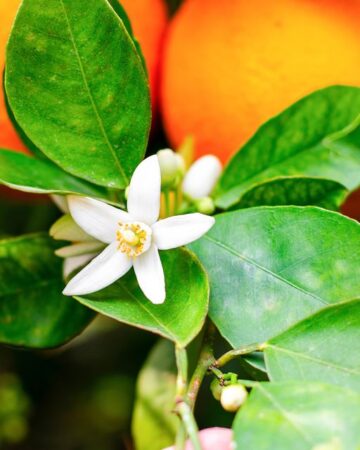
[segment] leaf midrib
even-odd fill
[[[63,9],[66,21],[68,28],[71,41],[78,63],[84,84],[87,93],[98,123],[100,131],[103,136],[105,143],[108,147],[121,174],[125,182],[129,181],[125,173],[118,157],[109,139],[107,134],[101,117],[94,99],[89,86],[86,76],[82,61],[76,44],[74,35],[71,26],[69,18],[63,0],[59,0]]]
[[[220,241],[213,238],[208,235],[205,235],[204,238],[227,251],[242,260],[252,265],[276,279],[289,286],[311,297],[315,300],[323,305],[328,305],[329,303],[325,300],[319,297],[312,293],[308,292],[292,283],[279,275],[254,261],[238,252]]]
[[[268,344],[267,347],[272,349],[275,351],[286,353],[292,356],[296,356],[303,359],[311,361],[318,364],[333,368],[333,369],[353,375],[360,375],[360,370],[353,369],[338,365],[319,358],[316,358],[312,356],[282,347],[272,344]]]
[[[315,443],[311,437],[295,422],[292,419],[288,412],[283,407],[261,384],[262,383],[258,383],[257,386],[262,393],[274,406],[277,410],[279,410],[282,415],[298,433],[302,435],[305,441],[312,445],[316,444]]]

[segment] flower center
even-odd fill
[[[151,228],[144,224],[139,222],[127,223],[119,222],[119,227],[116,234],[116,238],[119,243],[118,248],[120,251],[126,254],[130,257],[138,256],[145,252],[149,249],[151,242],[151,238],[152,232]]]

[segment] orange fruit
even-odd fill
[[[124,8],[130,19],[134,34],[140,44],[146,63],[148,69],[153,108],[156,107],[158,95],[159,81],[159,75],[160,73],[159,66],[161,58],[161,52],[164,34],[167,23],[167,8],[164,0],[119,0]]]
[[[3,84],[2,75],[5,63],[5,55],[6,45],[13,21],[15,17],[18,8],[20,4],[20,0],[0,0],[0,69],[1,73],[0,100],[0,148],[6,148],[25,152],[26,148],[18,136],[8,116],[5,104],[3,89]]]
[[[169,140],[175,149],[187,135],[193,135],[196,143],[196,157],[206,153],[214,153],[225,161],[251,136],[262,123],[308,93],[326,86],[336,84],[360,85],[360,0],[221,0],[186,0],[168,27],[164,51],[161,92],[161,104],[165,127]]]

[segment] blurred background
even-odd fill
[[[48,351],[29,351],[0,346],[0,450],[129,450],[134,448],[131,439],[131,421],[136,380],[139,372],[151,349],[158,339],[150,334],[98,316],[81,336],[62,348]],[[141,45],[148,66],[153,105],[153,127],[148,152],[151,153],[170,145],[177,146],[184,136],[173,131],[173,108],[167,104],[167,92],[160,93],[161,78],[165,76],[171,92],[171,76],[161,62],[170,20],[182,0],[122,0],[123,4],[131,20],[134,31]],[[60,214],[56,207],[45,197],[28,195],[0,188],[0,237],[7,237],[39,231],[47,231]],[[346,13],[359,19],[359,1],[322,0],[318,2],[303,0],[295,2],[288,0],[287,5],[297,3],[306,8],[315,3],[329,13],[331,22],[336,15],[342,26],[337,29],[330,23],[319,37],[325,40],[328,33],[338,38],[338,32],[347,28],[346,43],[352,42],[351,27],[346,26]],[[230,426],[232,416],[220,410],[218,403],[207,395],[202,395],[199,404],[199,426]],[[3,97],[0,92],[0,147],[27,152],[26,146],[17,135],[7,115]],[[0,64],[4,65],[5,43],[20,0],[0,0]],[[354,192],[343,209],[344,214],[360,219],[360,194]],[[213,21],[229,1],[223,3],[219,0],[193,0],[192,3],[206,3],[209,8],[209,15]],[[200,69],[191,75],[191,65],[183,58],[182,65],[174,68],[180,74],[178,78],[190,75],[201,84]],[[211,28],[209,35],[201,28],[204,41],[211,35],[221,43],[221,31]],[[205,142],[206,151],[212,151],[211,144],[200,136],[204,124],[195,124],[199,129],[199,142]],[[311,17],[308,24],[301,15],[302,25],[308,31],[318,24]],[[346,82],[347,78],[337,75],[339,79],[323,80],[323,85]],[[197,32],[197,26],[184,31],[183,41],[187,43],[190,35]],[[231,149],[230,140],[228,150],[217,150],[224,162]],[[280,17],[276,22],[277,29],[286,29],[286,22]],[[215,128],[210,124],[211,132],[228,133],[221,126]],[[176,40],[176,33],[181,33],[181,22],[176,30],[171,30],[171,36]],[[359,40],[351,48],[360,55]],[[345,8],[345,3],[355,8],[356,14]],[[210,109],[200,102],[199,109],[205,112]],[[251,66],[254,79],[260,77],[259,73]],[[186,100],[190,106],[195,98],[191,95]],[[220,92],[222,88],[214,77],[214,83]],[[319,73],[323,70],[329,72],[325,61]],[[342,67],[346,70],[350,67],[345,60]],[[212,67],[213,72],[221,72],[220,67]],[[322,85],[307,86],[310,91]],[[278,68],[267,61],[274,72]],[[201,392],[209,392],[206,383]],[[214,46],[213,51],[221,51],[220,46]],[[247,105],[257,104],[251,98]],[[171,52],[171,44],[167,44],[167,52]],[[281,74],[280,83],[287,83]],[[204,153],[204,149],[199,147],[198,154]],[[197,55],[192,55],[193,61],[198,61]],[[219,340],[219,344],[224,350],[225,344]],[[218,12],[210,9],[216,4]],[[303,68],[309,61],[302,61]],[[225,47],[229,43],[225,35]],[[263,120],[259,113],[255,118]],[[359,84],[359,69],[356,75]],[[159,106],[162,97],[163,109]],[[179,96],[185,96],[180,89]]]

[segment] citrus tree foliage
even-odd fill
[[[199,445],[193,411],[199,389],[205,375],[210,374],[218,385],[218,399],[226,385],[241,383],[252,392],[234,419],[234,449],[356,450],[360,447],[359,423],[360,395],[360,224],[337,212],[348,194],[360,186],[360,88],[337,85],[312,93],[263,125],[227,164],[212,196],[217,207],[214,226],[204,237],[182,249],[160,252],[168,291],[165,304],[152,305],[139,289],[133,270],[104,290],[90,295],[62,296],[64,285],[61,260],[53,253],[62,245],[39,233],[0,241],[0,342],[20,347],[44,348],[62,345],[84,329],[96,312],[164,337],[152,352],[139,377],[133,427],[134,439],[139,449],[158,450],[176,440],[180,449],[188,434],[197,450]],[[5,88],[11,116],[34,153],[26,156],[0,149],[0,182],[11,188],[34,193],[83,195],[123,206],[124,190],[146,151],[151,120],[148,81],[141,52],[124,11],[114,1],[101,0],[23,0],[7,46]],[[238,380],[236,374],[226,372],[226,363],[237,357],[270,381]],[[219,332],[233,349],[224,355],[214,355],[213,345]]]

